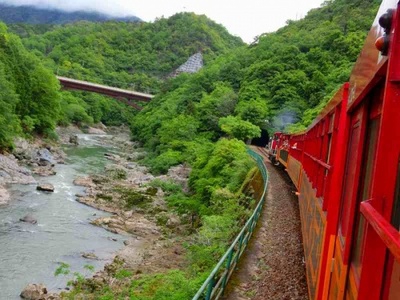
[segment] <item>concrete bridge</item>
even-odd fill
[[[77,80],[65,77],[56,76],[60,83],[64,89],[68,89],[86,91],[93,92],[109,96],[115,98],[119,101],[131,106],[138,110],[143,108],[137,104],[133,101],[149,102],[154,96],[150,94],[141,93],[135,91],[122,89],[93,83],[85,81]]]

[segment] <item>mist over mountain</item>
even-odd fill
[[[30,5],[17,6],[4,4],[0,4],[0,20],[9,24],[17,23],[40,24],[62,24],[85,20],[95,22],[102,22],[111,20],[127,22],[139,22],[142,20],[136,16],[118,17],[97,12],[89,11],[76,11],[72,12],[49,8],[40,8]]]

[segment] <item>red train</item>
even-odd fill
[[[400,299],[400,77],[400,13],[398,0],[384,0],[367,38],[364,46],[351,74],[349,82],[344,84],[314,121],[307,131],[295,134],[275,133],[269,145],[271,159],[284,165],[298,191],[308,286],[310,299]]]

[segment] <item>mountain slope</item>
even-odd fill
[[[79,22],[55,27],[51,30],[42,34],[31,33],[28,37],[23,39],[25,45],[40,56],[47,60],[47,64],[52,67],[54,71],[61,75],[70,76],[77,79],[92,80],[99,83],[103,83],[125,88],[132,88],[139,91],[154,93],[158,91],[161,83],[168,75],[186,61],[189,57],[198,52],[202,52],[205,63],[217,56],[239,46],[245,45],[240,38],[230,35],[224,27],[217,24],[203,15],[199,16],[192,13],[179,13],[167,19],[161,18],[152,23],[129,23],[112,21],[103,23]]]
[[[69,12],[53,9],[45,9],[32,6],[13,6],[4,4],[0,4],[0,20],[8,24],[18,23],[39,24],[62,24],[80,21],[102,22],[112,20],[118,21],[135,22],[141,21],[140,18],[133,16],[121,18],[119,17],[113,17],[108,15],[95,12],[87,12],[83,11]]]

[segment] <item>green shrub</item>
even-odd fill
[[[171,180],[166,181],[166,180],[155,179],[149,183],[149,186],[157,188],[161,188],[165,193],[170,194],[174,194],[178,193],[182,191],[182,187]]]
[[[167,151],[163,153],[155,158],[147,161],[151,168],[151,171],[156,174],[166,173],[169,169],[171,167],[183,162],[183,157],[181,152],[172,150],[167,150]]]
[[[118,186],[114,188],[114,191],[119,193],[120,195],[121,200],[124,202],[124,206],[128,209],[130,209],[134,207],[145,203],[149,201],[150,200],[149,196],[130,188],[119,186]]]

